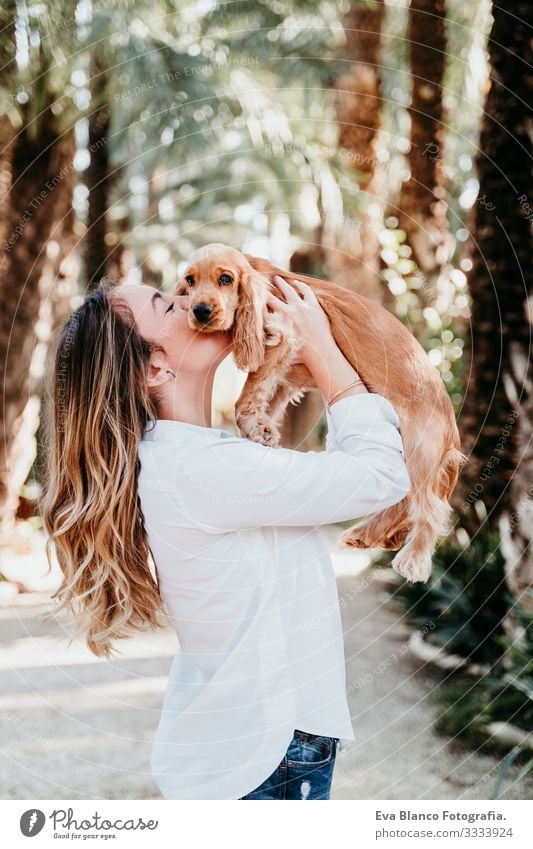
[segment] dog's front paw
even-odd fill
[[[281,436],[279,428],[272,422],[268,420],[260,420],[249,418],[242,418],[238,417],[237,424],[242,436],[251,440],[270,447],[278,446]]]
[[[281,434],[277,426],[270,422],[257,421],[251,429],[249,437],[253,441],[258,442],[266,446],[274,447],[279,444]]]

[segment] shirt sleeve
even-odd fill
[[[380,445],[394,448],[404,454],[403,442],[400,433],[400,419],[395,409],[389,400],[383,396],[373,393],[368,393],[349,396],[335,403],[330,410],[326,408],[327,433],[326,438],[326,450],[330,451],[336,449],[349,450],[350,440],[355,436],[356,442],[360,440],[360,433],[353,433],[353,422],[357,416],[361,423],[366,421]],[[368,431],[364,436],[368,444],[373,444]],[[357,449],[350,453],[361,453]]]
[[[237,436],[217,439],[192,450],[185,464],[180,465],[177,487],[182,495],[183,504],[194,525],[206,531],[217,532],[264,526],[316,526],[357,518],[382,510],[400,501],[411,490],[411,482],[405,462],[397,412],[386,397],[373,393],[352,395],[336,402],[327,413],[328,435],[326,450],[305,452],[279,447],[267,447]]]

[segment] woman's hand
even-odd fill
[[[271,293],[267,297],[267,306],[271,312],[280,317],[282,322],[292,327],[301,343],[298,353],[298,361],[306,365],[316,357],[324,354],[324,348],[336,347],[327,315],[321,306],[312,288],[300,280],[293,280],[298,292],[282,278],[276,275],[274,281],[286,301],[281,300]]]
[[[296,291],[280,277],[276,276],[274,281],[285,298],[285,303],[272,294],[267,295],[267,307],[286,324],[293,327],[301,341],[301,346],[298,351],[298,361],[304,364],[313,376],[325,402],[332,396],[339,400],[349,395],[367,393],[367,389],[363,382],[352,385],[361,378],[336,344],[327,315],[318,301],[311,287],[300,281],[293,281],[299,290]]]

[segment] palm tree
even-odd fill
[[[88,203],[87,226],[85,238],[85,273],[89,289],[96,287],[99,281],[106,273],[108,249],[106,243],[110,185],[110,138],[111,110],[109,102],[109,77],[98,50],[94,49],[90,57],[90,74],[91,110],[88,119],[88,147],[90,162],[86,174],[86,183],[88,190]]]
[[[15,24],[23,31],[39,25],[18,12],[18,4],[11,3],[10,19],[4,9],[4,17],[7,27],[2,33],[2,51],[9,56],[9,73],[24,93],[17,111],[20,128],[9,146],[9,158],[4,158],[3,173],[10,176],[8,203],[2,203],[4,239],[2,261],[0,267],[0,361],[2,365],[2,405],[0,427],[0,516],[4,527],[8,527],[18,501],[18,489],[33,461],[34,449],[32,438],[37,422],[28,429],[23,418],[36,405],[30,400],[34,389],[31,377],[31,366],[41,305],[40,280],[47,258],[47,246],[52,238],[59,247],[64,223],[68,218],[72,203],[74,142],[71,103],[68,97],[58,95],[66,86],[65,70],[54,67],[55,61],[42,32],[36,46],[30,49],[29,63],[25,71],[15,71],[15,43],[8,37]]]
[[[412,97],[408,110],[411,123],[408,162],[410,177],[402,185],[399,206],[399,225],[406,233],[416,264],[426,277],[434,278],[447,258],[447,218],[446,189],[443,168],[444,135],[442,94],[447,45],[444,0],[411,0],[409,10],[408,43],[412,82]]]
[[[16,130],[12,120],[6,113],[0,116],[0,244],[5,245],[8,229],[9,207],[10,192],[12,181],[12,150],[16,135]]]
[[[187,46],[198,34],[201,21],[201,10],[179,8],[170,0],[136,3],[131,0],[119,0],[111,6],[94,6],[81,47],[88,55],[91,101],[87,111],[89,164],[85,181],[88,188],[88,211],[84,250],[86,284],[91,289],[108,270],[115,276],[119,271],[122,233],[115,223],[124,221],[123,205],[127,202],[130,178],[143,179],[148,185],[155,171],[174,157],[181,163],[207,149],[212,137],[208,135],[218,98],[209,73],[212,64],[206,56],[189,54]],[[162,137],[169,133],[173,141],[162,143]],[[141,10],[146,13],[141,24],[139,17]],[[187,26],[182,20],[187,10]]]
[[[11,1],[2,8],[0,43],[3,61],[0,91],[8,86],[3,81],[10,73],[10,90],[21,90],[20,102],[9,100],[9,110],[0,117],[0,132],[5,143],[0,156],[0,180],[10,191],[0,199],[1,230],[5,247],[0,270],[0,357],[3,365],[2,384],[3,403],[0,426],[0,513],[7,529],[16,508],[19,490],[34,460],[38,405],[37,386],[31,378],[32,358],[37,339],[36,328],[54,321],[57,312],[64,312],[59,293],[70,290],[65,278],[72,274],[73,259],[65,255],[65,248],[72,245],[73,222],[72,203],[75,146],[74,125],[84,115],[71,82],[71,73],[87,69],[93,41],[99,45],[105,35],[108,52],[101,61],[103,87],[93,73],[94,80],[89,149],[91,153],[89,215],[89,237],[93,240],[86,255],[92,264],[90,271],[93,283],[105,261],[107,247],[106,218],[110,185],[109,162],[110,154],[108,112],[109,99],[123,88],[135,90],[136,83],[156,78],[158,93],[130,98],[129,109],[121,102],[116,111],[116,137],[122,145],[132,122],[149,104],[156,112],[156,120],[146,120],[158,140],[162,125],[174,114],[168,104],[176,105],[176,97],[169,97],[169,87],[176,95],[176,82],[185,66],[193,71],[202,61],[175,50],[164,31],[151,40],[138,37],[129,21],[132,4],[127,0],[113,5],[113,14],[122,14],[125,27],[118,40],[121,50],[114,50],[110,8],[94,13],[91,26],[78,27],[73,20],[71,5],[52,0],[43,14],[30,14],[24,3]],[[16,25],[27,46],[28,65],[16,67],[14,31]],[[126,80],[114,71],[112,86],[107,71],[115,53],[114,63],[124,65],[128,72]],[[205,87],[194,74],[190,84],[179,88],[205,94]],[[15,122],[21,127],[13,141]]]
[[[12,159],[13,145],[16,135],[16,126],[17,112],[16,107],[13,103],[12,78],[16,47],[15,34],[15,18],[16,0],[7,0],[0,8],[0,245],[4,246],[8,230],[9,197],[12,181]]]
[[[527,59],[531,9],[524,0],[514,0],[504,8],[495,5],[489,44],[491,75],[482,123],[477,166],[480,188],[474,213],[472,267],[468,281],[472,301],[471,334],[469,349],[468,385],[461,416],[464,446],[471,459],[462,474],[455,498],[462,524],[473,534],[484,521],[494,528],[500,516],[506,516],[508,570],[510,587],[517,592],[532,583],[531,554],[528,547],[531,536],[531,399],[532,373],[530,356],[532,275],[530,262],[532,244],[529,199],[531,195],[531,143],[527,130],[527,109],[531,72]]]
[[[372,3],[352,2],[343,22],[346,40],[341,56],[349,61],[347,71],[335,82],[336,94],[335,101],[339,133],[339,146],[353,155],[347,159],[352,163],[352,170],[357,172],[359,186],[364,189],[368,188],[377,177],[376,141],[381,122],[381,74],[380,59],[381,33],[385,11],[383,0],[377,0]]]
[[[324,407],[320,393],[316,390],[307,391],[299,403],[289,405],[286,411],[282,427],[281,444],[286,447],[296,448],[300,450],[316,450],[320,448],[322,435],[319,431],[318,423],[324,418]],[[322,245],[319,232],[314,243],[304,249],[294,252],[290,260],[290,271],[322,277],[325,275],[324,265],[326,257],[326,253]]]
[[[354,238],[340,241],[336,249],[328,250],[327,267],[329,276],[337,282],[377,301],[383,301],[383,284],[380,278],[379,242],[377,232],[380,226],[380,215],[383,181],[378,162],[378,149],[382,107],[381,82],[381,36],[385,13],[384,0],[376,0],[371,3],[353,2],[345,16],[344,27],[346,42],[341,52],[342,57],[349,60],[348,70],[335,81],[335,107],[338,126],[340,154],[345,154],[348,171],[355,173],[358,187],[363,194],[359,214],[360,222],[356,244]]]
[[[528,104],[533,81],[530,36],[533,19],[531,6],[523,0],[513,0],[504,7],[493,6],[493,24],[489,42],[491,80],[482,127],[478,163],[481,202],[476,205],[474,265],[469,283],[473,301],[472,322],[471,386],[475,386],[476,396],[486,399],[486,404],[476,404],[472,391],[466,396],[463,417],[472,450],[471,470],[465,483],[476,495],[481,477],[483,488],[478,496],[483,499],[491,525],[499,517],[508,586],[523,607],[533,611],[533,554],[530,547],[533,534],[533,452],[531,436],[533,428],[533,367],[531,361],[533,274],[531,259],[533,243],[531,225],[533,217],[531,167],[533,150],[528,129]],[[492,460],[495,472],[487,477],[485,470]]]

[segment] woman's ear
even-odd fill
[[[238,368],[247,372],[254,372],[264,363],[264,323],[266,308],[266,298],[270,288],[268,278],[251,269],[243,273],[240,283],[239,301],[235,314],[233,326],[233,355]]]
[[[168,367],[166,355],[164,352],[157,350],[153,350],[150,355],[149,361],[147,367],[147,383],[149,389],[154,389],[169,380],[167,371]]]

